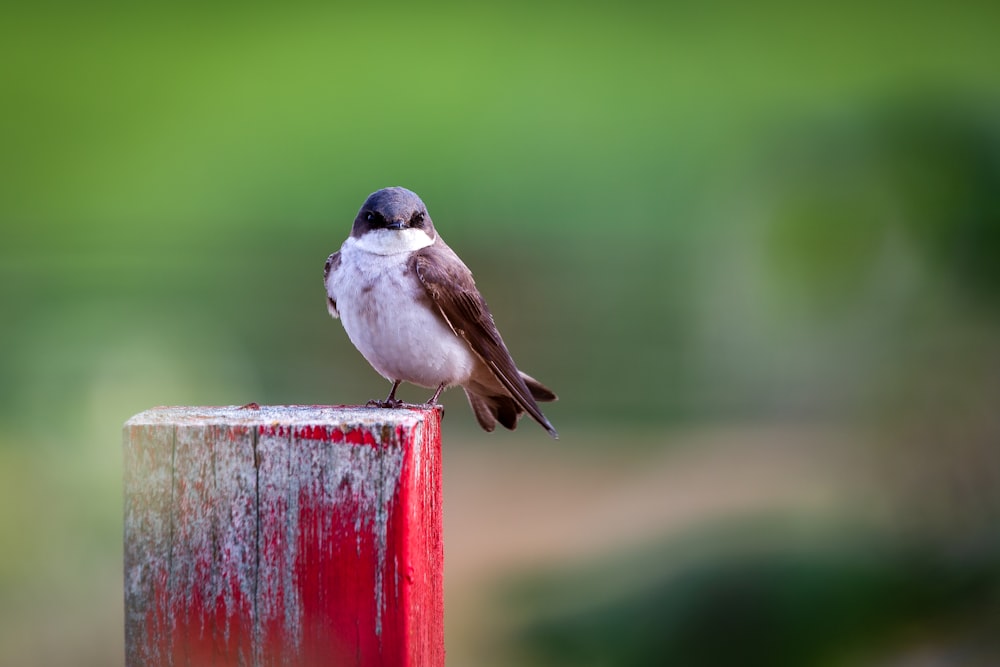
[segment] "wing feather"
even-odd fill
[[[434,244],[414,253],[411,265],[430,298],[453,331],[467,342],[517,404],[553,435],[555,430],[542,413],[522,375],[517,368],[497,329],[487,304],[476,288],[471,272],[451,249],[439,237]]]
[[[337,309],[336,297],[332,290],[329,279],[332,273],[336,271],[340,266],[341,260],[339,251],[332,254],[327,258],[324,269],[324,285],[327,296],[327,304],[328,310],[333,318],[339,318],[339,313]]]

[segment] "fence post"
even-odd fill
[[[124,554],[126,665],[333,665],[437,667],[444,666],[440,416],[436,410],[254,405],[245,407],[159,407],[133,416],[124,426]]]

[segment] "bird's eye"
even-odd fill
[[[415,227],[421,227],[424,221],[424,212],[418,211],[411,216],[410,222],[410,226]]]
[[[366,214],[366,220],[370,222],[374,220],[374,214],[370,212]]]

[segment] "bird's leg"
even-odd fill
[[[442,419],[444,415],[444,406],[437,404],[437,399],[446,387],[447,383],[441,383],[437,388],[433,395],[424,405],[427,407],[435,407],[439,412]]]
[[[392,386],[389,394],[384,402],[387,404],[393,404],[398,402],[395,396],[396,391],[401,383],[401,380],[395,380]]]
[[[440,395],[445,388],[447,383],[441,383],[436,390],[432,397],[427,401],[426,405],[433,406],[437,404],[437,400]]]
[[[403,405],[403,401],[396,399],[395,394],[402,380],[395,380],[389,394],[385,400],[381,401],[374,399],[370,400],[366,405],[370,407],[393,408],[397,408]]]

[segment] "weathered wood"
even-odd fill
[[[369,665],[440,666],[444,664],[440,428],[439,413],[432,409],[327,408],[312,405],[251,408],[158,408],[137,415],[124,424],[125,498],[125,605],[126,661],[128,665]]]

